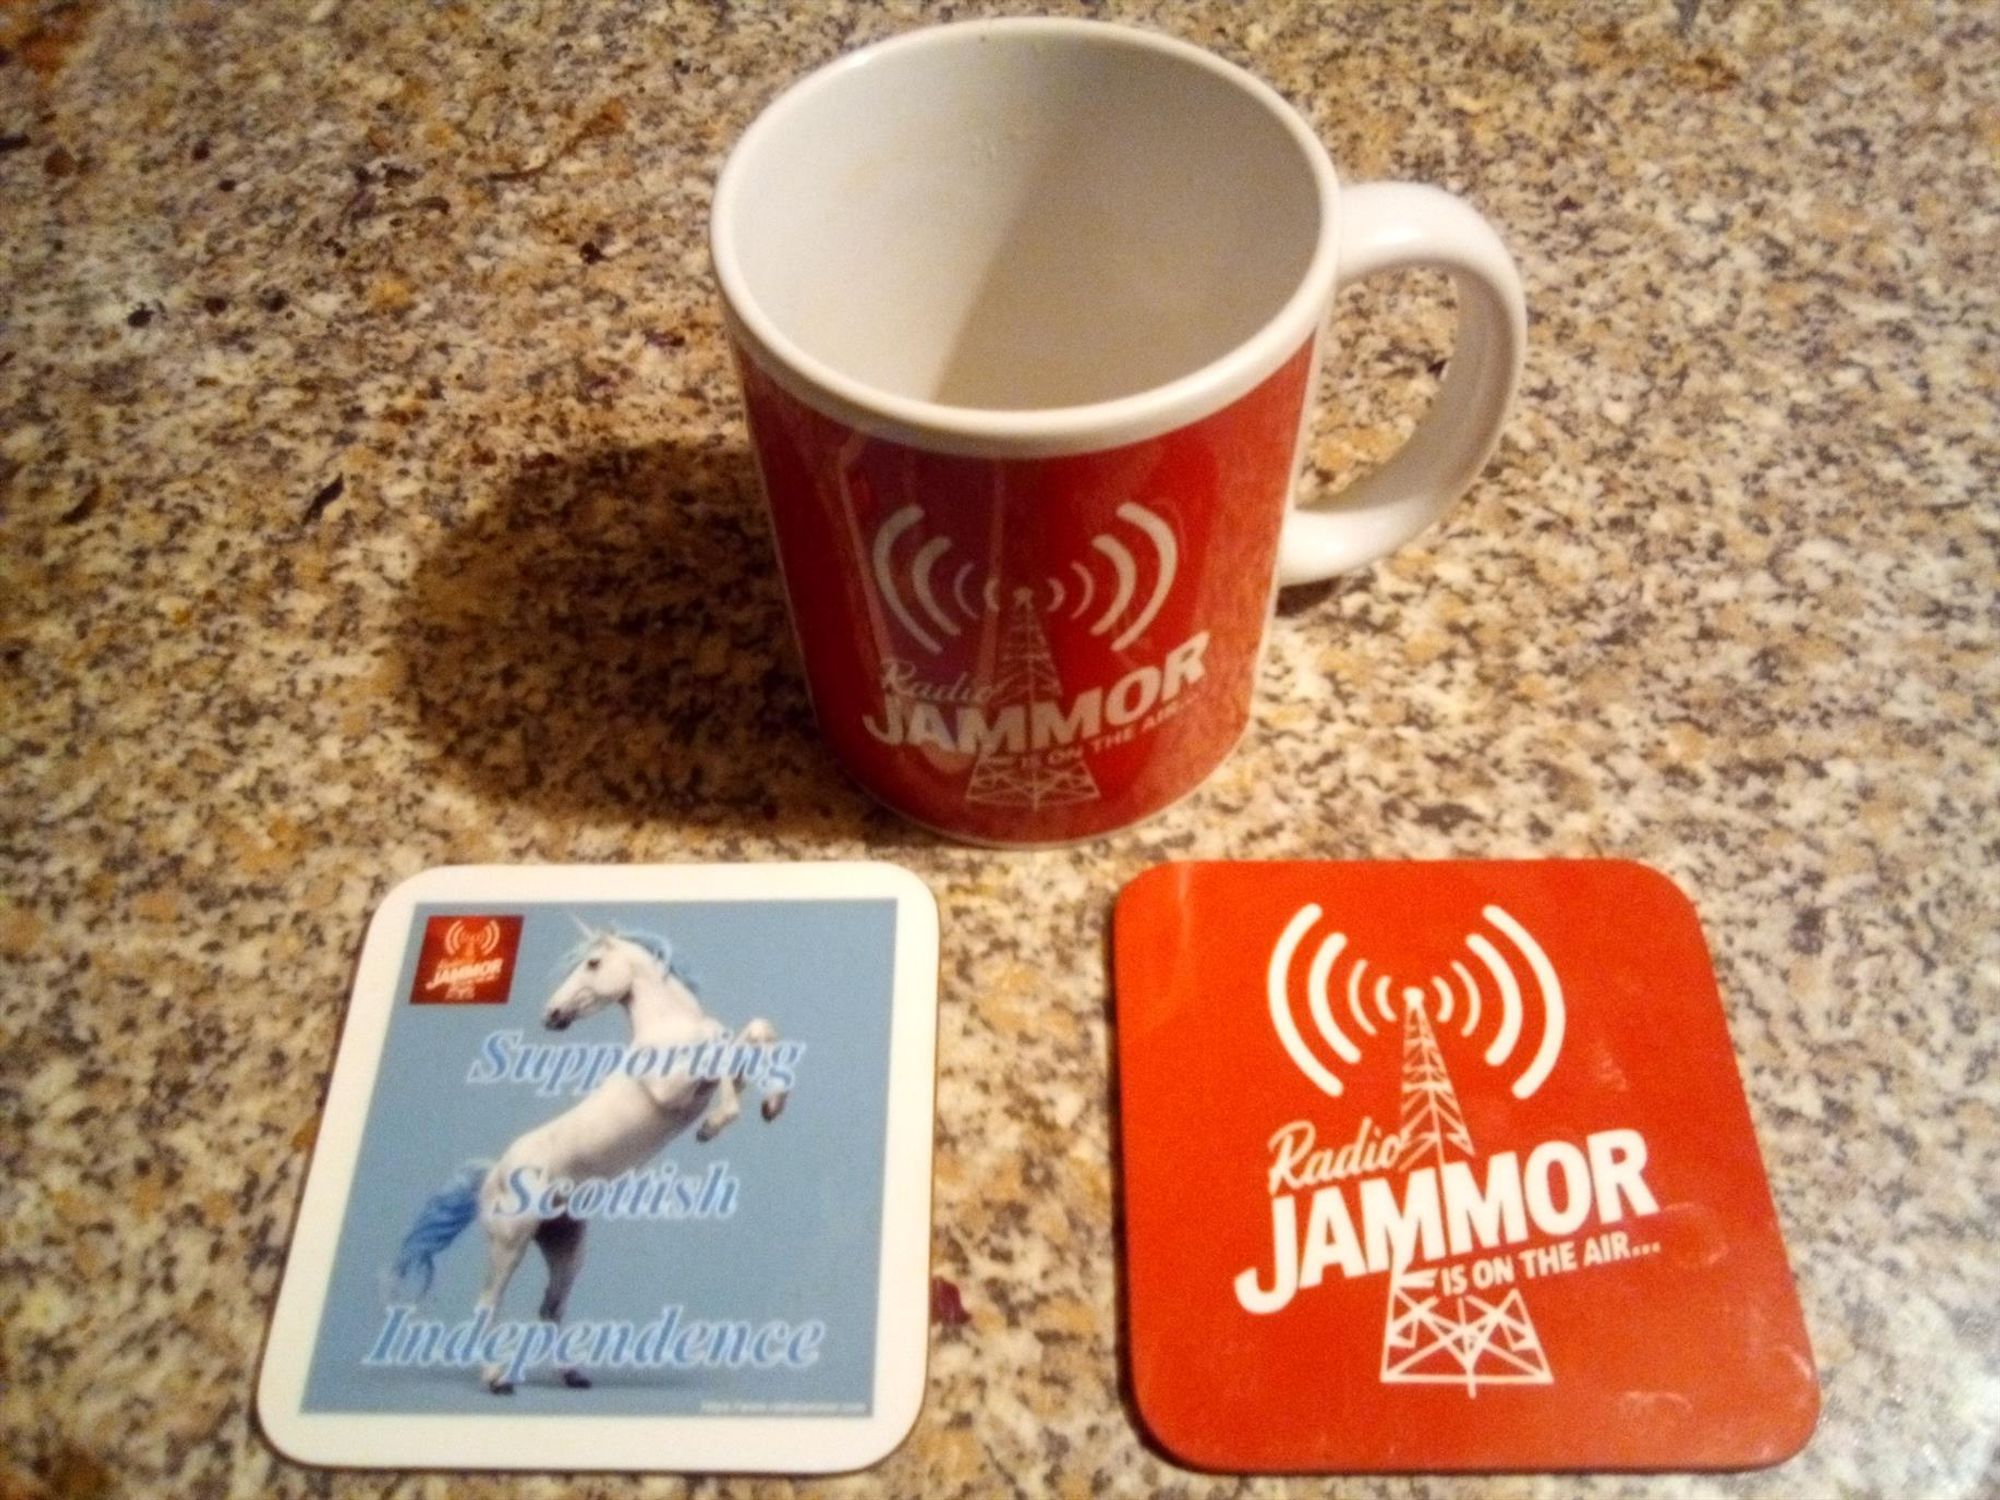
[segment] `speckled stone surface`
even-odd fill
[[[0,1496],[679,1494],[682,1480],[316,1476],[277,1460],[254,1431],[249,1399],[364,918],[391,882],[439,861],[886,856],[929,880],[945,915],[934,1258],[969,1317],[935,1332],[929,1403],[900,1452],[828,1493],[1286,1494],[1314,1485],[1190,1475],[1141,1442],[1120,1395],[1109,1092],[1108,901],[1133,873],[1170,856],[1630,855],[1670,873],[1704,913],[1826,1388],[1821,1429],[1800,1459],[1761,1476],[1350,1482],[1353,1495],[1988,1496],[2000,1491],[2000,947],[2000,537],[1999,20],[1990,6],[1592,5],[1104,6],[1220,49],[1302,105],[1350,176],[1429,179],[1468,194],[1506,230],[1529,283],[1533,344],[1521,406],[1493,470],[1445,524],[1387,565],[1284,602],[1252,735],[1207,789],[1152,826],[1079,851],[1003,856],[946,846],[869,807],[816,744],[772,573],[702,248],[709,187],[725,145],[789,76],[923,14],[846,5],[796,17],[731,5],[6,0],[0,26]],[[1446,296],[1420,277],[1348,296],[1313,467],[1329,480],[1391,448],[1424,401],[1450,333]]]

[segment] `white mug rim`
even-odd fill
[[[1330,304],[1336,274],[1338,178],[1323,144],[1297,111],[1260,78],[1199,46],[1156,32],[1113,23],[1063,18],[1011,18],[960,22],[908,31],[841,56],[791,85],[761,112],[730,151],[718,180],[712,205],[710,245],[730,333],[764,373],[796,399],[853,428],[924,450],[978,457],[1048,457],[1122,446],[1178,429],[1221,410],[1261,384],[1315,336]],[[1000,409],[958,406],[903,396],[857,379],[809,353],[784,333],[751,294],[732,231],[755,146],[819,93],[884,56],[960,45],[997,32],[1148,50],[1198,66],[1249,96],[1291,136],[1314,178],[1319,219],[1313,253],[1289,297],[1254,333],[1214,360],[1160,385],[1106,401],[1050,408]]]

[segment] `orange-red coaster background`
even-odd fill
[[[1703,938],[1692,905],[1665,877],[1630,862],[1183,864],[1154,868],[1126,886],[1117,906],[1115,945],[1131,1367],[1142,1418],[1162,1445],[1192,1464],[1220,1470],[1334,1471],[1745,1467],[1779,1462],[1801,1448],[1818,1416],[1818,1382]],[[1270,1140],[1282,1126],[1305,1119],[1327,1147],[1352,1140],[1364,1115],[1388,1131],[1401,1121],[1404,1026],[1363,1007],[1380,1034],[1368,1037],[1349,1014],[1345,978],[1365,958],[1366,1001],[1378,973],[1419,986],[1463,963],[1483,986],[1486,1011],[1468,1039],[1463,1000],[1448,1024],[1424,1007],[1472,1142],[1475,1173],[1495,1154],[1622,1128],[1645,1137],[1644,1179],[1659,1212],[1616,1224],[1645,1255],[1516,1282],[1550,1380],[1539,1384],[1384,1384],[1381,1368],[1392,1271],[1346,1277],[1337,1267],[1274,1313],[1246,1312],[1232,1284],[1249,1267],[1268,1285],[1274,1256]],[[1540,1043],[1545,1013],[1531,968],[1482,913],[1498,905],[1537,941],[1559,979],[1566,1017],[1560,1054],[1529,1099],[1510,1092]],[[1321,908],[1284,974],[1286,1003],[1308,1048],[1343,1088],[1331,1097],[1290,1058],[1272,1018],[1266,982],[1279,936],[1309,902]],[[1487,1065],[1500,1014],[1495,984],[1466,941],[1481,932],[1516,971],[1526,1003],[1518,1043],[1504,1065]],[[1325,972],[1329,1011],[1362,1056],[1352,1065],[1330,1051],[1307,1002],[1309,963],[1332,932],[1347,940]],[[1554,1242],[1531,1228],[1524,1244],[1441,1259],[1462,1266]],[[1570,1238],[1578,1248],[1604,1231],[1595,1212]],[[1302,1232],[1313,1189],[1296,1195]],[[1354,1207],[1358,1180],[1337,1184]]]

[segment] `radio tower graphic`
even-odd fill
[[[1476,1292],[1448,1297],[1438,1291],[1436,1268],[1417,1270],[1400,1261],[1392,1270],[1384,1332],[1381,1379],[1384,1383],[1463,1384],[1469,1397],[1482,1385],[1551,1384],[1553,1377],[1519,1289],[1510,1288],[1497,1303]],[[1450,1151],[1470,1158],[1474,1148],[1425,1010],[1422,990],[1405,991],[1401,1118],[1403,1146],[1398,1166],[1404,1173],[1421,1164],[1443,1170]]]
[[[975,765],[965,794],[967,802],[1034,809],[1096,800],[1102,794],[1077,745],[1052,745],[1042,751],[983,751]],[[1031,735],[1037,703],[1061,704],[1062,690],[1052,655],[1036,611],[1033,591],[1023,586],[1014,593],[1000,651],[999,676],[991,704],[996,709],[1020,705]]]

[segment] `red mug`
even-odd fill
[[[1383,556],[1431,523],[1470,483],[1494,449],[1520,372],[1525,326],[1519,275],[1496,234],[1474,210],[1436,188],[1386,183],[1341,190],[1322,144],[1277,93],[1241,69],[1168,36],[1102,23],[1039,19],[970,22],[909,33],[843,57],[790,88],[754,122],[730,155],[714,193],[712,248],[795,629],[818,722],[845,770],[888,807],[947,836],[994,845],[1049,845],[1096,837],[1151,816],[1194,789],[1227,756],[1246,728],[1276,585],[1323,578]],[[1460,296],[1459,339],[1432,410],[1403,449],[1328,506],[1290,507],[1326,319],[1336,288],[1364,275],[1416,266],[1450,272]]]

